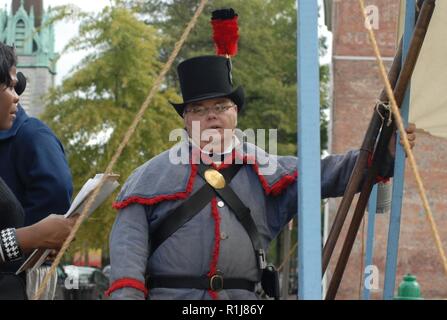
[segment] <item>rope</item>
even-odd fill
[[[403,123],[390,82],[389,82],[379,49],[372,28],[367,28],[369,33],[370,38],[380,70],[381,76],[385,85],[386,91],[391,103],[391,108],[395,118],[398,129],[403,140],[404,148],[408,158],[412,170],[415,177],[421,199],[423,203],[423,206],[431,227],[437,248],[442,260],[444,270],[447,276],[447,260],[442,244],[437,227],[432,214],[424,186],[413,154],[404,127]],[[364,2],[364,0],[359,0],[359,2],[365,21],[367,21],[367,17]]]
[[[285,265],[290,259],[291,255],[296,251],[296,248],[298,244],[298,242],[297,241],[291,249],[290,249],[289,253],[278,268],[277,270],[278,272],[282,270]]]
[[[180,39],[175,45],[174,49],[157,78],[150,92],[133,121],[112,159],[107,167],[103,177],[86,204],[83,211],[77,220],[70,234],[67,238],[48,272],[42,282],[33,299],[38,301],[44,291],[50,278],[55,271],[62,257],[67,250],[74,238],[82,223],[86,217],[89,210],[94,201],[97,197],[109,174],[111,174],[114,167],[124,149],[128,144],[137,127],[154,96],[158,91],[167,73],[170,69],[179,52],[186,40],[190,32],[196,24],[198,19],[207,3],[209,0],[201,0],[199,5],[193,17],[185,29]]]

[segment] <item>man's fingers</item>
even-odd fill
[[[414,134],[407,134],[407,139],[408,137],[409,142],[414,142],[416,139],[416,135]],[[401,137],[400,142],[403,143],[403,139]]]
[[[412,149],[415,145],[415,141],[413,140],[408,139],[410,140],[408,141],[410,145],[410,146]],[[403,146],[404,145],[403,140],[400,140],[400,144]]]

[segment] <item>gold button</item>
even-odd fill
[[[204,176],[207,183],[211,185],[214,189],[222,189],[224,188],[226,184],[224,176],[219,172],[213,169],[209,169],[205,171]]]

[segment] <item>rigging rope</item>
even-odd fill
[[[423,183],[412,151],[409,142],[394,94],[391,85],[387,76],[386,70],[379,50],[374,32],[370,26],[368,30],[369,35],[380,70],[380,74],[385,85],[386,90],[397,126],[403,141],[403,145],[416,181],[425,212],[429,221],[436,245],[442,261],[444,270],[447,276],[447,259],[442,244],[436,224],[434,220]],[[365,8],[364,0],[359,0],[360,7],[365,20],[368,21],[367,14]]]
[[[77,220],[70,234],[67,238],[52,265],[49,271],[44,278],[33,299],[38,300],[44,292],[52,274],[56,271],[56,268],[60,262],[62,257],[65,253],[73,240],[82,223],[86,217],[91,206],[97,197],[109,174],[111,174],[114,167],[124,149],[128,144],[137,127],[154,96],[158,92],[163,80],[168,72],[191,31],[196,24],[199,17],[202,13],[208,1],[209,0],[201,0],[197,9],[194,15],[186,27],[180,39],[175,45],[174,49],[157,78],[151,90],[134,119],[108,166],[101,180],[86,204],[80,216]]]

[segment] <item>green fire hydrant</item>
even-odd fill
[[[393,299],[398,300],[424,300],[421,296],[420,287],[417,281],[415,276],[410,274],[408,274],[404,276],[403,280],[400,284],[398,290],[398,295]]]

